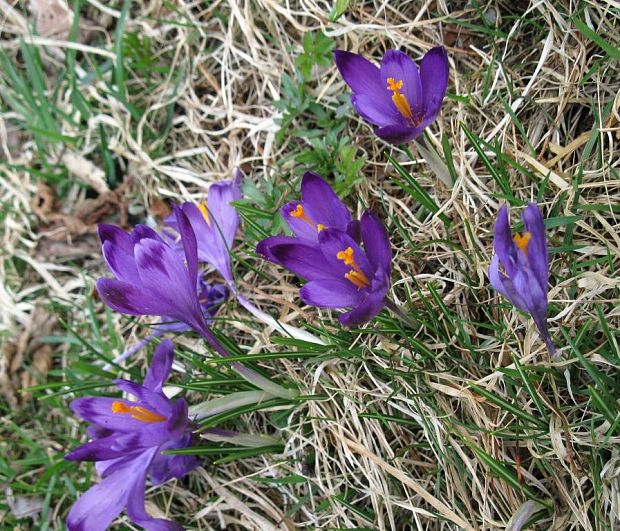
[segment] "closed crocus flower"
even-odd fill
[[[281,214],[293,233],[293,236],[274,236],[261,241],[256,251],[270,261],[278,262],[271,252],[273,246],[289,243],[304,243],[310,245],[319,245],[319,233],[326,228],[335,228],[348,233],[354,240],[359,241],[359,222],[353,219],[348,209],[325,180],[318,174],[311,172],[307,172],[302,176],[301,187],[302,200],[288,202],[281,209]]]
[[[184,203],[181,207],[188,219],[196,237],[198,261],[212,264],[229,284],[233,283],[233,275],[230,257],[230,251],[240,222],[239,217],[234,208],[230,203],[241,199],[241,172],[236,169],[234,179],[212,184],[209,189],[208,199],[197,204],[189,202]],[[168,226],[178,231],[178,225],[174,214],[165,219]]]
[[[347,233],[337,228],[326,228],[318,232],[318,244],[299,238],[270,246],[270,255],[273,261],[283,266],[308,281],[300,290],[300,297],[307,304],[325,308],[353,308],[339,317],[341,324],[348,326],[356,326],[368,322],[377,315],[386,304],[386,295],[390,285],[391,262],[392,258],[390,244],[386,231],[381,222],[371,213],[366,211],[360,221],[360,228],[362,247]]]
[[[199,292],[198,253],[196,237],[192,226],[187,216],[181,208],[174,206],[175,223],[180,235],[181,251],[167,240],[163,239],[157,232],[143,225],[137,225],[130,235],[118,227],[108,226],[100,227],[100,235],[103,242],[102,251],[108,266],[116,278],[105,278],[97,280],[97,289],[102,300],[114,310],[131,315],[153,315],[184,323],[202,336],[219,355],[226,357],[230,355],[209,327],[201,301],[204,297],[204,291]],[[244,378],[272,395],[290,398],[292,393],[238,362],[234,362],[230,365]]]
[[[494,229],[494,245],[495,253],[489,268],[489,276],[492,286],[509,300],[517,308],[531,315],[551,355],[556,356],[556,350],[548,331],[547,322],[549,265],[547,243],[543,218],[539,207],[534,203],[530,203],[521,214],[526,230],[521,234],[512,235],[509,222],[508,208],[504,205],[500,209]]]
[[[434,121],[439,114],[446,91],[449,75],[448,58],[444,47],[440,46],[429,50],[422,59],[419,70],[415,62],[404,53],[397,50],[387,50],[379,68],[358,54],[340,50],[334,50],[335,63],[344,80],[352,90],[351,100],[354,107],[361,116],[376,127],[375,132],[379,137],[393,144],[400,144],[408,142],[420,136],[424,129]]]
[[[69,453],[64,458],[73,461],[96,461],[96,470],[102,480],[81,496],[71,509],[67,521],[69,531],[104,531],[125,508],[132,521],[149,531],[182,530],[181,526],[170,521],[151,517],[145,512],[145,495],[146,481],[149,476],[153,485],[159,485],[173,478],[181,478],[198,465],[200,460],[192,456],[166,455],[162,451],[189,447],[192,440],[192,424],[188,417],[188,409],[184,398],[172,402],[161,390],[170,373],[173,359],[173,343],[166,339],[157,348],[143,384],[139,384],[128,380],[116,380],[117,388],[134,397],[136,401],[107,397],[85,397],[74,400],[70,408],[83,419],[91,423],[88,432],[92,440]]]

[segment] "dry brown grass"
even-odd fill
[[[144,86],[136,72],[126,71],[130,99],[145,109],[138,120],[96,79],[80,88],[95,111],[83,131],[66,121],[58,124],[58,132],[80,135],[80,155],[101,165],[99,125],[109,130],[107,143],[130,187],[124,198],[135,218],[152,219],[158,199],[196,200],[210,183],[228,177],[236,165],[248,170],[251,181],[263,176],[281,184],[296,167],[290,159],[305,141],[290,139],[276,143],[278,112],[272,103],[282,97],[281,75],[292,72],[304,33],[321,29],[340,47],[378,60],[386,48],[397,47],[417,58],[436,44],[447,43],[451,69],[450,92],[463,97],[447,99],[441,118],[431,127],[430,140],[441,151],[441,134],[449,138],[458,179],[451,189],[442,184],[423,161],[414,168],[399,150],[394,152],[433,196],[453,225],[447,230],[438,216],[420,216],[419,205],[390,179],[395,173],[382,154],[385,147],[351,111],[348,131],[365,159],[364,178],[348,204],[366,204],[382,214],[394,232],[394,296],[404,304],[407,293],[420,312],[433,287],[472,340],[473,352],[439,312],[435,320],[449,332],[447,342],[423,326],[415,335],[435,357],[428,359],[390,325],[377,324],[377,334],[344,335],[335,350],[340,354],[317,361],[280,360],[264,367],[298,384],[303,394],[322,396],[299,404],[281,434],[286,452],[202,469],[185,484],[168,486],[168,495],[156,498],[158,509],[169,507],[177,519],[200,529],[503,529],[528,497],[499,477],[468,443],[505,466],[550,505],[535,529],[612,529],[620,526],[619,438],[588,400],[587,385],[592,383],[561,329],[599,371],[617,380],[617,335],[604,352],[599,310],[613,332],[619,325],[617,270],[620,264],[618,149],[620,137],[619,63],[609,58],[585,82],[581,81],[605,53],[570,20],[577,12],[556,2],[483,2],[477,10],[467,3],[446,1],[356,2],[338,22],[328,22],[332,2],[257,0],[253,2],[177,2],[173,13],[160,1],[134,3],[124,31],[146,34],[165,70]],[[3,330],[15,335],[29,320],[34,308],[52,297],[64,306],[82,307],[103,267],[96,255],[69,262],[61,253],[39,258],[40,224],[31,207],[38,183],[30,170],[41,166],[31,134],[14,132],[20,117],[3,105],[0,117],[0,145],[7,159],[0,173],[5,211],[2,247],[0,302]],[[575,204],[584,205],[570,229],[565,222],[551,229],[552,255],[551,328],[563,356],[551,363],[532,323],[505,305],[489,287],[486,272],[492,251],[492,222],[500,204],[499,187],[465,135],[461,123],[529,171],[506,168],[513,195],[525,201],[536,198],[542,180],[549,180],[540,204],[548,217],[575,216]],[[237,272],[242,289],[261,306],[301,327],[306,320],[334,330],[335,316],[299,306],[296,291],[276,267],[261,266],[246,246],[239,251],[274,280],[269,284],[251,270]],[[514,354],[523,366],[548,367],[535,382],[549,415],[549,425],[539,432],[477,393],[471,382],[540,418],[529,392],[506,381]],[[228,308],[226,332],[256,352],[283,350],[270,341],[271,330],[251,322],[242,308]],[[114,56],[114,28],[120,12],[91,0],[85,7],[99,42],[77,46],[105,58]],[[581,18],[610,44],[620,42],[617,2],[584,2]],[[333,67],[316,69],[309,91],[322,105],[335,106],[346,88]],[[18,11],[5,11],[0,46],[15,58],[27,18]],[[248,432],[274,431],[270,410],[244,416]],[[86,197],[86,189],[75,184],[65,191],[60,211],[69,215]],[[117,332],[127,340],[146,331],[121,316],[113,316]],[[292,474],[308,478],[308,484],[271,484],[255,482],[252,477],[281,477]],[[47,70],[53,73],[70,46],[60,41],[47,56]],[[171,129],[164,138],[154,140],[145,132],[161,130],[170,103],[175,102]],[[61,83],[55,98],[62,110],[72,111],[69,84]],[[484,35],[481,15],[508,37]],[[50,144],[47,160],[59,160],[65,147]],[[502,324],[495,330],[478,326],[492,318]],[[368,418],[367,414],[399,418],[401,422]],[[60,348],[57,366],[69,363]],[[487,156],[497,165],[496,154],[487,149]],[[286,512],[303,498],[293,515]]]

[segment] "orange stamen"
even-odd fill
[[[526,232],[522,235],[517,233],[513,238],[516,245],[525,255],[527,258],[527,246],[532,236],[530,232]]]
[[[391,77],[386,80],[388,84],[387,89],[392,92],[392,100],[402,116],[410,120],[413,120],[413,114],[406,96],[400,92],[403,87],[403,80],[396,81]]]
[[[210,225],[210,218],[208,209],[206,203],[203,201],[197,205],[204,218],[206,222]]]
[[[345,274],[345,278],[359,288],[367,288],[370,284],[366,276],[355,261],[353,247],[349,247],[344,250],[338,252],[336,256],[338,260],[342,260],[345,264],[352,267],[351,271]]]
[[[131,414],[131,417],[139,421],[147,423],[156,423],[165,421],[166,417],[139,406],[127,406],[124,402],[116,401],[112,403],[111,409],[114,414]]]
[[[301,203],[296,206],[296,208],[290,212],[291,216],[302,220],[308,224],[313,228],[314,228],[319,232],[327,227],[322,224],[314,224],[306,214],[304,209]]]

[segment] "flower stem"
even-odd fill
[[[385,301],[386,307],[392,311],[404,324],[411,328],[419,328],[419,323],[415,320],[409,316],[395,303],[390,299],[386,296]]]
[[[240,376],[250,383],[269,394],[275,396],[287,399],[292,399],[295,395],[292,391],[281,386],[275,383],[239,362],[234,362],[230,365]],[[204,323],[197,323],[201,325],[193,327],[221,357],[227,358],[231,355],[220,342],[208,326]]]
[[[148,344],[154,339],[162,335],[164,332],[156,329],[152,334],[144,338],[133,345],[128,349],[118,356],[110,363],[104,365],[103,370],[110,370],[114,364],[119,364],[121,363],[136,353]]]

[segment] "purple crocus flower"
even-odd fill
[[[230,355],[213,333],[207,323],[197,290],[198,282],[198,256],[196,236],[187,216],[180,208],[175,206],[174,212],[183,250],[182,256],[169,241],[164,240],[157,232],[144,225],[137,225],[130,235],[118,227],[107,225],[100,227],[100,236],[103,242],[102,251],[109,268],[116,278],[112,279],[106,278],[97,280],[97,289],[102,300],[114,310],[131,315],[153,315],[184,323],[201,335],[219,355],[226,357]],[[238,362],[230,365],[242,376],[258,387],[276,396],[290,398],[292,393]]]
[[[184,203],[181,207],[187,217],[196,237],[198,260],[210,264],[217,269],[229,285],[234,283],[230,257],[230,251],[240,222],[239,217],[231,203],[242,198],[241,185],[242,173],[236,170],[234,179],[212,184],[209,189],[208,200],[201,202],[197,205],[190,202]],[[175,216],[171,215],[165,221],[168,226],[178,231],[179,227]]]
[[[337,228],[326,228],[318,232],[318,244],[300,238],[287,240],[269,246],[269,252],[264,255],[266,259],[282,265],[297,275],[309,281],[300,289],[300,296],[305,303],[326,308],[353,308],[338,318],[343,325],[354,326],[367,322],[379,313],[386,303],[386,295],[390,285],[391,262],[392,258],[390,244],[386,231],[381,222],[367,210],[360,219],[360,230],[363,249],[349,234]],[[265,247],[259,244],[258,251]]]
[[[555,356],[556,350],[548,331],[547,323],[549,263],[544,223],[541,211],[535,203],[531,203],[523,210],[522,217],[525,227],[525,233],[512,236],[509,221],[508,209],[506,205],[501,207],[494,229],[494,246],[495,252],[488,273],[492,286],[509,300],[517,308],[531,315],[551,355]],[[503,271],[499,270],[501,264]]]
[[[417,138],[436,118],[439,113],[448,83],[449,69],[446,51],[443,46],[438,46],[427,52],[421,62],[419,72],[417,65],[403,52],[396,50],[387,50],[378,68],[360,55],[342,50],[334,50],[334,57],[337,67],[345,81],[353,91],[351,98],[352,104],[359,114],[376,127],[375,132],[379,137],[393,144],[402,144]]]
[[[281,209],[281,214],[295,236],[288,236],[283,235],[270,237],[260,242],[257,248],[257,252],[272,262],[278,262],[271,252],[271,247],[287,243],[297,243],[301,242],[311,245],[319,245],[319,233],[325,228],[335,228],[347,233],[354,239],[359,242],[359,222],[353,219],[348,209],[324,179],[318,174],[311,172],[307,172],[302,176],[301,187],[302,200],[288,202]]]
[[[228,291],[227,287],[221,284],[216,284],[205,281],[203,273],[198,273],[198,284],[197,288],[200,305],[207,323],[210,324],[218,309],[226,300],[228,296]],[[187,324],[181,321],[174,321],[171,317],[162,316],[160,323],[152,327],[152,333],[139,341],[127,349],[113,360],[114,364],[118,364],[131,357],[156,338],[161,336],[168,332],[174,332],[178,333],[187,331],[192,329]],[[113,364],[106,364],[103,370],[109,370]]]
[[[159,485],[173,478],[179,479],[198,466],[199,460],[195,456],[163,455],[164,450],[185,448],[191,445],[192,425],[188,417],[188,408],[184,398],[173,402],[163,393],[162,388],[170,373],[173,359],[173,343],[169,340],[164,340],[155,351],[152,362],[142,385],[131,381],[120,379],[114,382],[120,390],[136,397],[136,401],[107,397],[85,397],[74,400],[70,407],[78,416],[92,423],[87,430],[92,440],[69,453],[64,458],[73,461],[96,461],[96,469],[102,480],[81,496],[71,509],[66,525],[70,531],[96,531],[106,529],[125,508],[130,519],[148,531],[179,530],[184,528],[170,521],[151,517],[145,512],[145,489],[148,475],[153,485]]]

